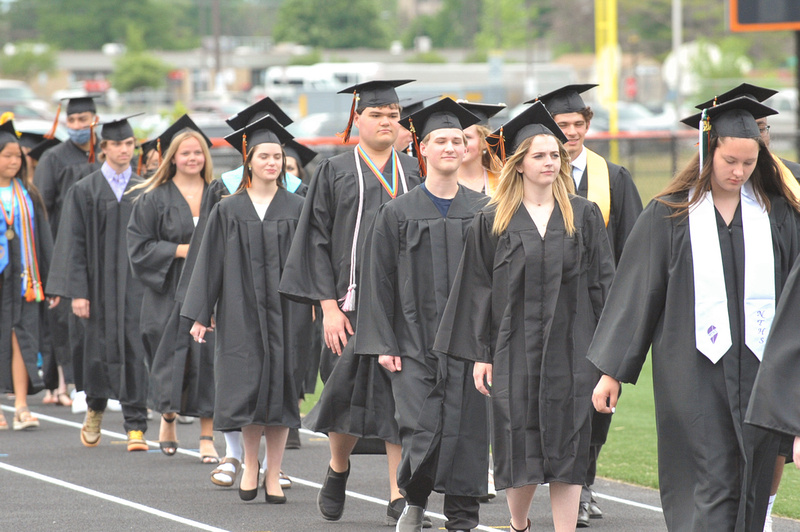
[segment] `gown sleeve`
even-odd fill
[[[474,361],[492,363],[491,331],[492,287],[494,260],[497,240],[492,234],[492,222],[483,211],[474,219],[467,232],[464,251],[455,277],[435,340],[433,350],[456,358]]]
[[[77,192],[77,187],[72,186],[66,195],[60,223],[60,230],[57,237],[53,253],[59,260],[53,262],[49,271],[46,285],[48,294],[74,298],[89,299],[89,265],[86,232],[86,217],[85,202]]]
[[[220,211],[220,207],[218,203],[210,213],[194,267],[181,310],[181,315],[192,320],[208,326],[216,304],[222,289],[225,259],[224,246],[225,238],[223,225],[224,221]]]
[[[303,303],[315,303],[322,300],[337,299],[336,282],[332,262],[333,219],[331,215],[336,208],[333,190],[335,171],[329,160],[324,160],[318,167],[308,189],[301,215],[280,283],[279,291],[288,298]]]
[[[655,329],[664,310],[668,280],[672,239],[667,209],[663,204],[653,201],[639,218],[630,234],[587,356],[602,372],[624,382],[635,383],[641,370],[652,342]]]
[[[361,355],[383,355],[402,356],[394,331],[394,320],[395,302],[398,284],[397,273],[397,264],[399,251],[398,228],[397,221],[391,210],[384,205],[378,210],[362,253],[362,262],[358,308],[362,310],[358,314],[358,321],[356,329],[360,332],[355,337],[355,353]]]
[[[157,292],[163,293],[170,268],[174,260],[178,244],[164,240],[159,240],[159,222],[164,210],[152,193],[147,193],[140,196],[134,204],[131,216],[127,228],[127,238],[128,252],[133,273],[138,278],[147,286]]]

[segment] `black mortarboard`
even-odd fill
[[[355,107],[379,107],[399,103],[399,99],[395,90],[395,88],[409,83],[415,80],[406,79],[404,80],[373,80],[354,85],[339,91],[339,94],[348,94],[357,93],[359,104]]]
[[[39,143],[31,149],[28,155],[31,158],[38,161],[44,153],[44,152],[53,147],[61,143],[60,139],[54,138],[50,139],[46,139]]]
[[[243,128],[236,131],[226,136],[225,139],[229,144],[239,151],[246,157],[247,152],[253,147],[259,144],[266,143],[272,143],[281,145],[292,140],[293,136],[270,115],[267,115]]]
[[[23,146],[32,149],[44,140],[44,134],[25,131],[21,131],[19,134],[19,143]]]
[[[777,111],[747,96],[740,96],[731,100],[706,109],[707,116],[714,134],[719,137],[750,138],[760,138],[760,132],[755,119],[777,114]],[[702,112],[681,120],[681,122],[696,129],[700,129],[700,123],[702,116]]]
[[[399,105],[401,106],[401,119],[415,113],[425,107],[424,102],[434,98],[441,98],[440,94],[435,96],[428,96],[420,98],[419,97],[405,98],[399,101]]]
[[[102,125],[101,138],[105,140],[122,141],[134,137],[134,131],[128,120],[128,119],[145,114],[143,113],[138,113],[136,114],[121,118],[111,121],[98,124],[98,125]]]
[[[423,108],[415,113],[401,120],[400,124],[407,129],[411,130],[420,140],[425,138],[431,132],[438,129],[449,128],[464,129],[479,122],[480,119],[450,98],[444,98],[435,103]]]
[[[93,98],[99,97],[99,94],[91,94],[84,96],[78,97],[64,98],[60,101],[67,101],[66,113],[69,115],[77,113],[88,112],[96,113],[96,106]]]
[[[13,120],[8,120],[0,125],[0,144],[4,145],[10,142],[14,142],[19,143],[19,138],[13,124]]]
[[[761,102],[778,93],[777,90],[757,86],[747,83],[743,83],[732,89],[696,106],[696,108],[701,110],[707,108],[726,102],[741,96],[745,96],[755,100]]]
[[[507,106],[501,103],[497,104],[474,103],[466,100],[458,100],[457,103],[478,117],[481,124],[488,124],[488,120]]]
[[[533,103],[540,100],[545,106],[551,115],[555,115],[565,113],[579,112],[587,107],[580,94],[590,89],[599,86],[596,84],[570,84],[543,95],[539,96],[524,103]]]
[[[140,151],[143,157],[149,152],[157,149],[157,139],[147,141],[140,143]]]
[[[174,137],[183,131],[187,129],[193,130],[201,134],[209,148],[213,144],[210,140],[189,116],[185,114],[179,118],[163,132],[159,136],[152,140],[161,154],[166,152]]]
[[[541,134],[553,135],[563,143],[567,143],[567,138],[553,119],[549,111],[541,101],[537,101],[493,133],[491,137],[501,139],[496,143],[489,143],[490,148],[498,155],[502,152],[514,153],[526,138]]]
[[[284,145],[284,150],[287,157],[292,157],[296,159],[301,167],[304,167],[310,163],[316,156],[317,152],[309,148],[293,139],[288,141]]]
[[[261,100],[244,109],[235,115],[227,119],[226,123],[235,130],[241,129],[268,114],[273,116],[278,123],[285,127],[294,122],[270,97],[266,97]]]

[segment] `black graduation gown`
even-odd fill
[[[195,228],[190,207],[171,179],[155,189],[140,196],[135,203],[128,227],[128,250],[133,272],[145,286],[140,322],[142,337],[150,368],[151,397],[154,409],[159,412],[179,412],[184,415],[210,418],[213,414],[213,353],[214,337],[212,332],[204,344],[192,343],[189,333],[192,324],[189,320],[180,318],[180,304],[175,302],[175,294],[185,260],[174,256],[178,244],[189,244]]]
[[[670,217],[674,210],[653,200],[643,213],[631,233],[588,356],[601,371],[621,381],[635,383],[651,345],[659,461],[659,484],[666,523],[669,531],[721,530],[740,532],[762,529],[777,450],[777,440],[765,431],[743,424],[746,408],[760,363],[745,344],[743,327],[744,245],[740,207],[728,228],[717,212],[717,221],[726,286],[733,346],[715,365],[695,348],[693,269],[688,217]],[[775,263],[776,298],[779,294],[800,248],[796,214],[781,198],[771,197],[770,221]]]
[[[397,472],[400,489],[419,481],[449,495],[478,497],[486,494],[486,473],[488,466],[487,402],[474,386],[471,362],[456,359],[432,351],[434,339],[463,250],[466,232],[474,216],[490,199],[461,185],[444,218],[425,191],[419,187],[381,207],[376,216],[373,229],[364,250],[358,331],[354,338],[356,353],[362,355],[390,355],[403,357],[401,372],[390,373],[403,459]]]
[[[572,237],[566,235],[561,211],[556,203],[543,239],[524,206],[520,205],[505,232],[498,236],[493,235],[494,212],[492,207],[477,215],[468,234],[463,257],[437,334],[434,350],[459,358],[493,364],[492,412],[495,485],[500,489],[555,481],[583,485],[589,457],[591,396],[596,380],[596,373],[577,346],[588,342],[594,331],[594,327],[578,326],[577,314],[592,312],[598,319],[613,276],[613,260],[599,207],[583,198],[569,196],[574,213],[575,231]]]
[[[212,314],[216,318],[214,430],[234,430],[250,424],[300,427],[300,417],[293,374],[296,354],[306,352],[311,315],[310,307],[281,297],[277,289],[302,208],[303,199],[280,188],[269,205],[263,222],[258,216],[248,194],[240,193],[221,200],[211,211],[181,312],[187,318],[208,325]]]
[[[9,258],[8,263],[0,276],[0,369],[0,391],[7,393],[14,393],[11,368],[12,360],[12,331],[16,333],[22,356],[29,378],[28,394],[33,395],[45,388],[45,383],[39,375],[38,366],[38,354],[42,353],[43,357],[48,357],[51,348],[50,343],[46,337],[46,328],[44,323],[47,302],[27,302],[22,294],[21,278],[22,274],[21,247],[21,235],[17,234],[9,243]],[[53,252],[53,244],[44,208],[34,200],[34,236],[40,275],[43,282],[47,277]],[[52,293],[45,282],[45,290],[48,295]]]
[[[797,180],[800,181],[800,163],[799,163],[781,158],[782,162]]]
[[[146,406],[148,376],[139,323],[143,290],[141,282],[133,277],[127,251],[127,227],[137,193],[126,193],[141,180],[135,174],[131,176],[122,199],[118,201],[102,172],[98,170],[82,179],[70,188],[65,199],[60,231],[56,241],[54,255],[60,259],[54,262],[48,277],[48,290],[54,294],[72,298],[84,298],[90,300],[90,318],[82,321],[83,351],[72,355],[77,389],[86,391],[89,397],[114,398],[127,405],[138,407]]]

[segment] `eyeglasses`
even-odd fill
[[[771,126],[767,125],[763,127],[760,127],[759,129],[759,133],[763,135],[764,133],[769,132]]]

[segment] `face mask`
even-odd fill
[[[89,128],[81,129],[74,129],[68,128],[68,133],[70,140],[74,143],[78,145],[82,145],[87,143],[90,139],[91,132]]]

